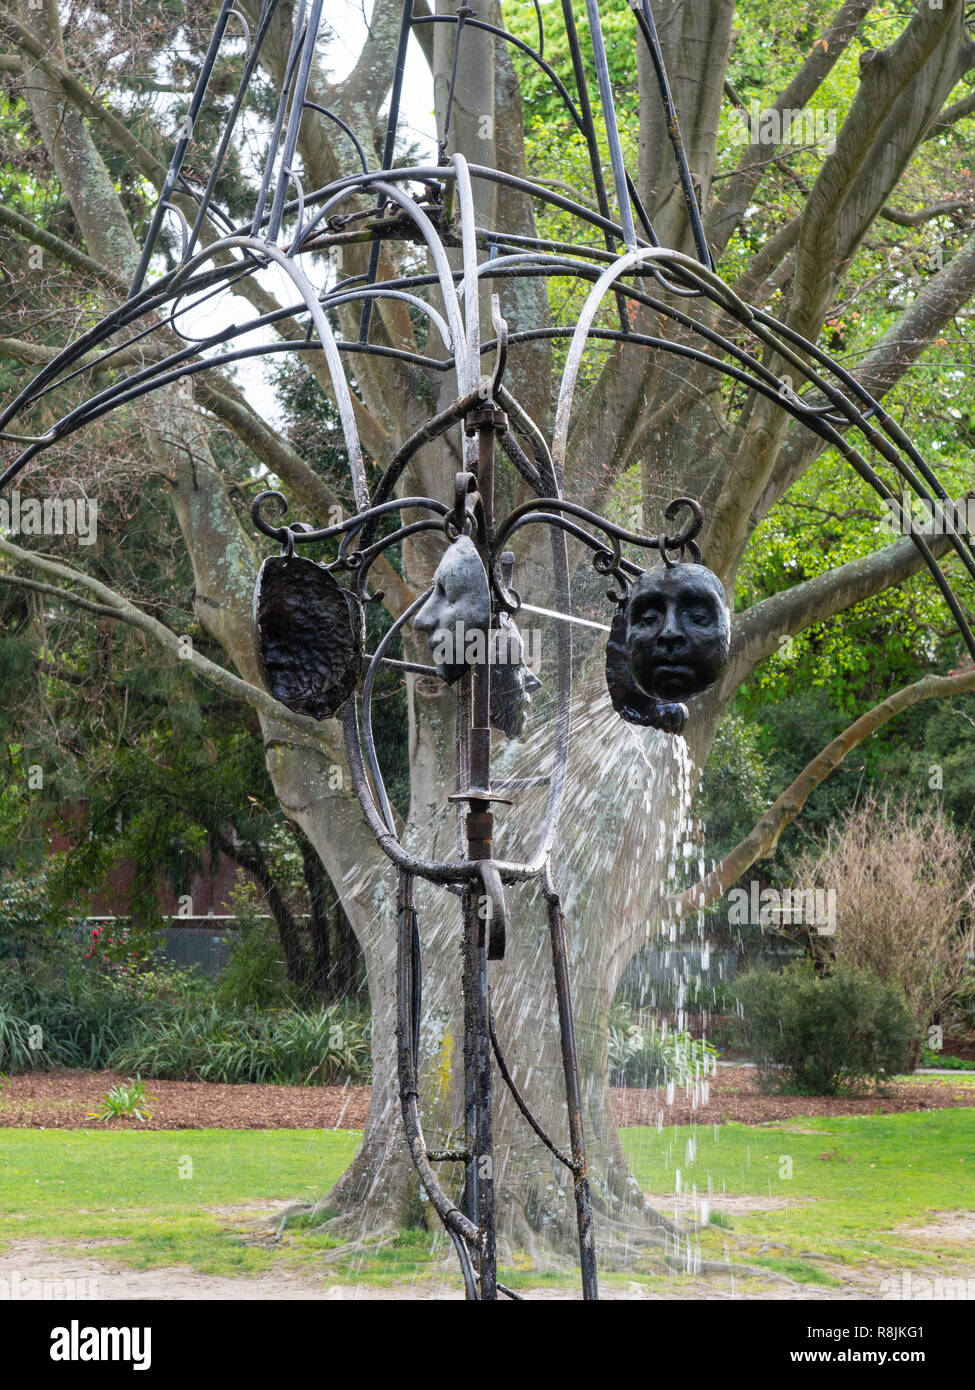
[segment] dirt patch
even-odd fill
[[[458,1278],[429,1278],[414,1283],[406,1281],[385,1288],[352,1284],[327,1284],[305,1273],[280,1268],[257,1276],[218,1276],[199,1273],[181,1265],[133,1270],[112,1260],[107,1251],[97,1259],[87,1253],[91,1243],[31,1239],[7,1245],[0,1254],[0,1287],[19,1300],[81,1299],[101,1302],[121,1300],[254,1300],[461,1301],[464,1295]],[[829,1272],[844,1281],[840,1287],[765,1279],[758,1268],[754,1278],[715,1276],[682,1280],[650,1289],[636,1280],[628,1285],[603,1283],[601,1298],[613,1301],[735,1300],[820,1301],[879,1299],[891,1297],[891,1271],[873,1266],[854,1268],[830,1266]],[[580,1301],[577,1287],[546,1287],[523,1290],[524,1298],[541,1301]],[[955,1271],[957,1282],[971,1278],[975,1270]]]
[[[932,1222],[923,1226],[895,1228],[895,1233],[912,1239],[944,1241],[962,1243],[975,1241],[975,1213],[968,1211],[934,1213]]]
[[[347,1086],[304,1087],[280,1085],[225,1084],[147,1079],[145,1086],[153,1116],[143,1124],[132,1117],[119,1117],[106,1122],[93,1118],[111,1087],[133,1078],[109,1071],[56,1070],[18,1074],[5,1081],[0,1095],[0,1127],[140,1129],[164,1130],[208,1128],[243,1129],[360,1129],[365,1124],[370,1088]]]
[[[689,1092],[676,1089],[669,1105],[665,1090],[614,1090],[612,1094],[614,1116],[619,1126],[694,1124],[706,1125],[733,1122],[756,1125],[804,1117],[902,1113],[947,1108],[975,1108],[975,1086],[924,1077],[911,1077],[891,1083],[885,1094],[875,1094],[859,1097],[831,1097],[764,1095],[758,1088],[754,1067],[737,1066],[719,1069],[717,1076],[709,1077],[706,1086],[699,1084]]]
[[[792,1199],[743,1194],[709,1193],[676,1193],[645,1193],[650,1203],[658,1210],[665,1210],[668,1215],[674,1213],[680,1216],[698,1219],[702,1203],[706,1203],[710,1213],[719,1213],[730,1216],[735,1214],[742,1215],[797,1206],[814,1199]]]

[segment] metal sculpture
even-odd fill
[[[552,764],[534,850],[524,861],[500,860],[493,853],[494,810],[519,788],[491,783],[491,723],[518,734],[531,685],[517,660],[494,667],[486,651],[396,667],[454,683],[457,705],[457,802],[462,818],[460,852],[441,861],[412,854],[401,842],[379,765],[372,727],[372,693],[392,641],[409,621],[422,628],[432,588],[399,613],[373,654],[362,655],[362,618],[372,565],[389,547],[423,531],[443,538],[450,571],[466,570],[475,633],[503,633],[519,610],[507,546],[526,526],[545,525],[550,537],[555,611],[572,620],[568,542],[587,547],[616,607],[607,652],[607,677],[614,706],[624,719],[678,733],[688,715],[682,700],[715,678],[728,636],[715,588],[708,637],[686,660],[666,659],[648,617],[654,603],[666,626],[670,587],[697,575],[701,507],[678,497],[664,513],[673,533],[643,536],[602,518],[563,496],[563,476],[576,389],[586,348],[594,339],[678,355],[765,397],[829,443],[884,500],[907,487],[929,504],[948,501],[943,485],[893,418],[838,362],[785,324],[742,301],[714,272],[648,0],[632,0],[633,20],[656,73],[695,257],[662,246],[625,167],[596,0],[584,0],[610,177],[605,178],[580,37],[569,0],[561,11],[577,89],[573,96],[544,57],[540,16],[537,48],[480,18],[464,1],[455,14],[413,15],[412,0],[404,2],[383,153],[375,169],[349,125],[307,97],[324,0],[297,0],[293,38],[252,215],[238,224],[217,202],[219,179],[279,0],[264,0],[254,29],[224,0],[126,300],[45,365],[0,414],[0,437],[25,446],[0,478],[3,487],[49,446],[128,402],[214,367],[280,351],[323,354],[344,438],[356,515],[323,529],[272,524],[265,504],[287,508],[281,493],[264,493],[253,502],[254,524],[283,548],[263,569],[256,597],[256,636],[269,688],[285,703],[318,717],[341,713],[349,769],[364,817],[397,872],[397,1045],[403,1124],[418,1176],[457,1250],[469,1299],[491,1300],[507,1292],[497,1281],[491,1115],[492,1059],[527,1123],[573,1178],[584,1298],[596,1298],[596,1266],[562,906],[549,869],[565,785],[572,681],[571,621],[557,623]],[[596,211],[533,180],[469,160],[449,144],[451,88],[438,158],[420,166],[393,166],[407,44],[413,30],[428,24],[453,25],[455,53],[471,28],[512,45],[544,73],[588,147]],[[547,907],[568,1109],[568,1146],[545,1134],[511,1077],[492,1018],[487,961],[503,957],[507,928],[505,885],[538,882]],[[421,1124],[418,1073],[421,955],[413,888],[418,877],[458,894],[463,927],[465,1143],[449,1152],[429,1147]],[[454,385],[454,401],[398,448],[370,489],[345,364],[364,354],[399,357]],[[183,163],[231,17],[245,28],[241,72],[204,187],[184,176]],[[200,338],[182,334],[186,304],[198,304],[273,265],[294,287],[295,302]],[[550,442],[504,381],[508,353],[542,338],[568,338]],[[499,299],[514,281],[569,276],[591,287],[574,327],[538,325],[509,335]],[[476,181],[500,184],[576,220],[579,238],[558,241],[478,224],[472,190]],[[460,426],[463,463],[452,498],[395,495],[417,450]],[[160,344],[135,372],[119,373],[37,436],[29,431],[29,412],[67,381],[106,370],[125,346]],[[308,119],[329,121],[350,152],[350,172],[321,188],[305,189],[295,169],[299,130]],[[400,300],[430,323],[426,351],[406,352],[369,338],[373,305],[382,298]],[[302,263],[353,240],[371,243],[366,274],[316,287]],[[379,280],[380,246],[391,239],[421,246],[428,266],[417,273]],[[534,497],[496,517],[494,478],[499,445]],[[973,657],[975,638],[948,580],[916,527],[911,534]],[[167,217],[180,226],[180,264],[147,284],[147,274]],[[308,323],[304,339],[243,344],[245,336],[287,317]],[[649,307],[681,337],[636,332],[626,302]],[[330,316],[354,304],[360,313],[358,334],[338,339]],[[948,540],[969,574],[975,576],[973,539],[962,531]],[[458,1201],[449,1195],[435,1169],[459,1164],[465,1179]],[[647,574],[624,550],[656,551],[667,573]],[[320,565],[295,557],[295,547],[310,543],[331,547]],[[480,320],[481,289],[493,286],[492,337]],[[197,204],[192,225],[172,200],[175,192]],[[865,459],[859,441],[873,448],[887,477]],[[769,363],[786,363],[792,376],[779,376]],[[607,303],[618,308],[618,324],[602,312]]]

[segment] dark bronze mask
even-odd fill
[[[479,642],[486,649],[487,635],[491,619],[491,606],[487,575],[477,549],[468,537],[460,537],[447,548],[434,574],[433,593],[413,620],[413,630],[427,634],[429,648],[439,675],[450,685],[463,677],[469,663],[469,653],[475,653]]]
[[[662,702],[681,702],[714,686],[727,661],[730,643],[730,616],[723,588],[716,575],[703,566],[689,562],[645,572],[631,589],[627,602],[626,661],[634,684],[644,694]]]

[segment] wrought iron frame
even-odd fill
[[[545,524],[551,539],[556,610],[571,614],[568,537],[592,549],[595,568],[616,582],[615,600],[641,568],[622,548],[655,549],[666,564],[687,554],[696,559],[702,509],[689,497],[671,503],[665,520],[691,515],[673,535],[644,536],[615,525],[563,497],[564,467],[579,370],[589,341],[625,342],[699,363],[772,401],[833,447],[881,498],[897,500],[888,482],[848,436],[859,436],[908,489],[931,504],[950,500],[938,477],[894,419],[839,363],[784,323],[742,301],[714,272],[648,0],[630,0],[635,26],[656,74],[696,258],[661,246],[623,157],[596,0],[584,0],[616,209],[613,213],[571,0],[560,2],[576,89],[574,97],[546,60],[540,8],[537,47],[483,20],[462,0],[455,15],[413,16],[411,0],[404,0],[381,166],[374,169],[350,125],[307,96],[324,0],[297,0],[292,45],[252,217],[237,225],[216,200],[220,175],[279,0],[264,0],[254,32],[230,0],[224,0],[125,301],[59,352],[0,414],[0,438],[25,446],[0,477],[4,487],[43,451],[122,405],[212,368],[278,352],[323,353],[346,447],[356,514],[331,528],[272,525],[265,504],[288,505],[279,492],[264,492],[252,503],[255,526],[291,554],[297,544],[339,542],[327,569],[349,575],[349,592],[364,604],[383,597],[368,592],[369,569],[387,548],[423,531],[472,536],[487,571],[494,614],[517,613],[520,600],[503,576],[504,544],[525,525]],[[428,860],[407,851],[398,834],[373,738],[371,700],[381,665],[432,676],[435,668],[388,658],[388,645],[429,596],[424,593],[399,615],[364,667],[359,688],[341,710],[348,766],[366,823],[397,871],[397,1049],[404,1128],[419,1178],[457,1250],[469,1299],[518,1296],[497,1283],[491,1117],[491,1055],[519,1110],[548,1151],[572,1174],[577,1210],[583,1297],[596,1298],[596,1267],[564,920],[549,868],[565,785],[572,682],[571,629],[557,623],[553,763],[533,855],[517,863],[492,856],[493,804],[518,786],[490,782],[490,665],[479,663],[457,687],[457,801],[468,810],[456,860]],[[448,152],[458,53],[467,28],[488,32],[532,60],[551,82],[588,149],[597,211],[526,178]],[[569,1146],[563,1150],[539,1125],[505,1062],[490,1006],[486,961],[504,950],[505,885],[537,881],[547,905],[569,1117]],[[428,1149],[420,1118],[418,1071],[421,953],[413,890],[417,877],[445,887],[460,898],[463,930],[465,1144],[450,1151]],[[401,445],[370,493],[343,358],[383,355],[456,380],[456,400]],[[429,165],[394,167],[408,39],[424,24],[454,24],[454,64],[437,161]],[[481,336],[479,285],[569,275],[591,286],[576,327],[542,326],[510,334],[493,295],[493,337]],[[199,304],[274,263],[294,285],[296,302],[205,337],[194,337],[179,324],[187,303]],[[182,165],[232,18],[242,24],[244,44],[240,78],[203,191],[185,179]],[[519,343],[569,337],[551,443],[503,382],[507,355]],[[589,243],[521,236],[477,225],[474,182],[495,182],[575,218]],[[48,395],[166,329],[184,341],[90,395],[39,436],[13,426]],[[304,189],[295,168],[300,124],[310,110],[336,125],[359,169],[311,192]],[[452,501],[393,494],[416,450],[461,425],[463,458]],[[384,296],[425,314],[444,351],[406,352],[369,339],[372,306]],[[371,243],[366,274],[318,290],[305,271],[301,258],[354,242]],[[495,450],[498,442],[535,496],[497,523],[494,513]],[[428,272],[378,281],[380,244],[390,238],[416,243],[428,256]],[[946,575],[914,524],[910,533],[973,658],[975,636]],[[705,345],[636,332],[626,312],[627,300],[646,306]],[[146,283],[167,216],[178,222],[182,250],[175,268]],[[308,318],[306,339],[240,346],[242,338],[281,319]],[[432,1165],[462,1163],[466,1179],[459,1205],[447,1194]],[[360,305],[359,335],[339,340],[331,322],[337,308]],[[975,548],[969,533],[949,540],[969,575],[975,578]],[[762,357],[787,363],[801,386],[771,370]],[[400,526],[376,540],[378,522],[400,513]],[[176,194],[196,203],[193,226],[173,200]],[[616,302],[618,328],[600,317],[608,297]],[[719,312],[695,318],[694,300]],[[460,250],[460,269],[451,266],[447,248]]]

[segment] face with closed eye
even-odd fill
[[[726,664],[730,642],[730,617],[722,586],[716,576],[702,565],[679,564],[643,574],[634,586],[629,599],[626,647],[627,661],[634,683],[647,695],[662,701],[683,701],[712,687]]]
[[[414,630],[427,634],[429,647],[440,676],[451,684],[460,678],[466,670],[465,653],[468,635],[475,632],[486,632],[490,623],[490,599],[486,571],[475,546],[468,537],[460,537],[447,548],[435,572],[432,595],[413,620]]]

